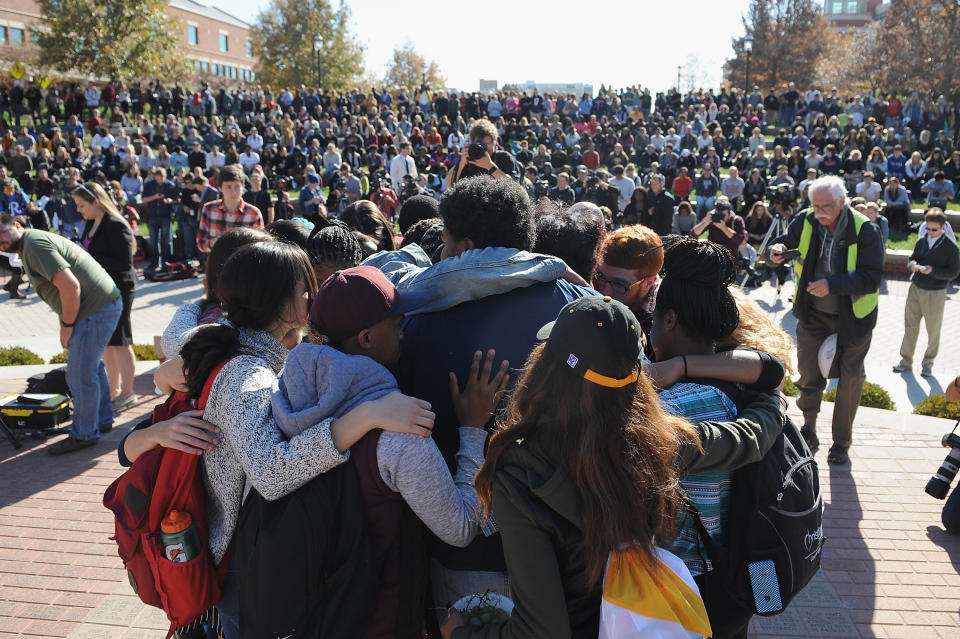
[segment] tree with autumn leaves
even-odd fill
[[[428,61],[414,49],[413,45],[409,42],[403,45],[395,47],[390,62],[388,63],[383,83],[388,90],[397,90],[402,89],[412,93],[416,91],[423,83],[432,89],[444,87],[446,82],[436,61],[432,60]]]
[[[57,0],[38,0],[44,26],[37,31],[38,65],[41,69],[53,69],[65,73],[78,73],[94,78],[105,78],[116,81],[147,77],[178,78],[187,73],[186,58],[180,53],[181,23],[166,12],[167,0],[79,0],[68,2]]]
[[[820,3],[812,0],[752,0],[743,21],[746,33],[754,38],[750,60],[751,83],[765,90],[771,87],[779,88],[791,81],[802,87],[840,87],[849,92],[871,89],[897,93],[930,92],[956,97],[960,94],[957,82],[960,77],[956,61],[960,56],[960,2],[945,0],[891,0],[883,19],[863,27],[841,31],[829,28]],[[732,41],[734,56],[725,63],[726,79],[735,86],[743,87],[746,59],[743,36]]]

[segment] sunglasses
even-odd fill
[[[607,285],[617,294],[621,296],[648,279],[654,276],[646,276],[629,285],[620,280],[612,280],[603,275],[600,271],[595,271],[592,278],[595,286],[598,290]]]

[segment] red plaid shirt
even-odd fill
[[[224,207],[223,200],[219,199],[206,204],[201,213],[197,235],[197,247],[204,252],[209,252],[216,238],[230,229],[242,226],[256,228],[263,228],[264,224],[262,214],[258,208],[242,200],[239,210],[229,212]]]

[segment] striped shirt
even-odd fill
[[[264,222],[260,210],[256,207],[242,200],[239,208],[234,211],[227,211],[224,206],[222,198],[208,203],[202,208],[196,239],[199,250],[209,252],[215,240],[221,235],[232,228],[244,226],[255,228],[264,228]]]
[[[694,421],[728,421],[736,418],[737,410],[733,401],[716,387],[681,381],[660,393],[661,401],[667,411]],[[681,480],[684,489],[699,511],[702,521],[712,540],[721,547],[725,545],[723,530],[730,497],[730,472],[705,472],[684,476]],[[694,576],[713,569],[700,543],[694,520],[688,513],[682,510],[678,516],[678,537],[666,548],[682,559]]]

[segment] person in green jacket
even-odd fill
[[[669,414],[661,407],[651,382],[639,369],[639,324],[630,309],[608,297],[586,297],[570,303],[537,336],[545,340],[531,354],[499,426],[489,444],[486,461],[475,479],[478,495],[487,515],[492,515],[501,532],[515,606],[510,620],[483,626],[466,626],[461,616],[451,611],[441,629],[444,639],[547,637],[598,637],[603,579],[608,555],[613,550],[629,546],[641,560],[650,560],[653,546],[673,540],[680,502],[678,476],[710,469],[729,470],[760,459],[782,430],[784,418],[778,397],[766,395],[746,409],[737,422],[693,424]]]

